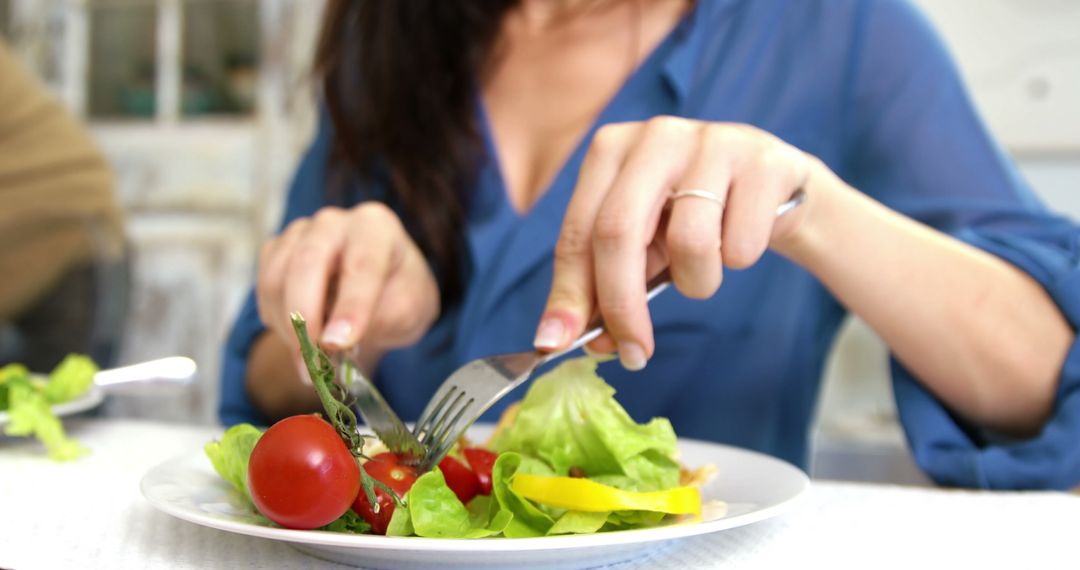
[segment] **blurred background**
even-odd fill
[[[317,34],[323,0],[0,0],[0,36],[58,99],[86,123],[114,169],[129,242],[132,277],[127,316],[119,329],[117,363],[129,363],[175,354],[192,356],[201,367],[195,388],[179,400],[139,396],[112,396],[104,413],[186,422],[215,423],[217,381],[223,337],[250,283],[257,244],[275,227],[290,174],[313,133],[314,105],[308,67]],[[1053,208],[1080,219],[1080,2],[1073,0],[918,0],[944,35],[991,130],[1019,164],[1027,180]],[[846,327],[830,361],[815,437],[814,472],[817,476],[916,483],[924,481],[908,456],[895,416],[883,346],[865,326],[853,318]]]

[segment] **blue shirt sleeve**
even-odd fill
[[[848,131],[851,160],[842,174],[854,185],[894,209],[1008,261],[1036,279],[1052,297],[1075,330],[1080,322],[1080,232],[1074,223],[1048,212],[1026,185],[1011,162],[995,144],[980,121],[947,52],[925,18],[907,2],[899,0],[867,0],[864,5],[853,57]],[[1062,368],[1053,416],[1039,435],[1022,441],[1000,441],[959,419],[894,358],[892,364],[893,383],[900,416],[917,462],[934,480],[945,485],[986,488],[1071,488],[1080,481],[1080,345],[1074,343]]]
[[[266,424],[266,419],[261,417],[248,396],[245,386],[247,361],[252,342],[266,329],[259,317],[253,290],[248,295],[229,335],[224,350],[220,393],[219,418],[226,426],[244,422]],[[303,158],[291,184],[288,194],[284,215],[279,230],[297,218],[311,215],[327,203],[325,191],[326,167],[330,143],[329,125],[324,113],[320,121],[316,138]]]

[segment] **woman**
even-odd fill
[[[257,286],[230,339],[224,376],[222,420],[271,420],[317,406],[299,368],[286,314],[295,309],[310,317],[313,333],[329,348],[357,347],[390,401],[406,417],[415,417],[438,384],[459,365],[478,356],[535,347],[556,350],[580,333],[594,309],[603,314],[610,332],[591,346],[620,356],[600,370],[635,417],[668,416],[679,434],[749,446],[804,465],[808,432],[823,362],[847,309],[865,319],[890,346],[900,415],[919,464],[940,483],[987,487],[1070,487],[1080,481],[1080,357],[1073,349],[1080,310],[1077,227],[1044,211],[980,124],[945,51],[921,16],[902,0],[522,1],[499,2],[331,2],[317,62],[328,114],[292,188],[282,233],[262,248]],[[678,288],[645,305],[644,282],[667,266]],[[802,187],[807,203],[778,220],[773,212]]]

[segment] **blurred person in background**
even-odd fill
[[[1080,482],[1080,233],[1074,223],[1045,210],[986,131],[944,46],[920,12],[903,0],[619,0],[419,1],[330,1],[316,64],[326,113],[292,186],[280,234],[262,247],[256,288],[240,315],[226,349],[220,415],[225,422],[268,422],[319,408],[314,392],[304,380],[288,315],[300,310],[326,348],[356,348],[389,401],[407,419],[415,419],[436,387],[457,367],[477,357],[526,349],[557,350],[580,334],[594,309],[604,317],[608,332],[591,347],[620,357],[600,367],[633,417],[668,416],[678,434],[761,450],[803,466],[823,367],[837,331],[849,310],[864,319],[889,345],[899,415],[918,464],[941,484],[998,488],[1068,488]],[[667,268],[677,289],[645,305],[645,281]],[[781,219],[774,212],[801,188],[807,202]]]
[[[0,363],[21,362],[31,370],[47,372],[70,352],[88,354],[104,367],[114,361],[126,299],[123,218],[113,192],[113,179],[108,165],[83,127],[46,92],[0,41]]]

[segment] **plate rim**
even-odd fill
[[[183,453],[155,465],[145,472],[140,481],[140,491],[145,500],[159,511],[187,522],[227,532],[309,546],[343,548],[354,550],[449,552],[517,552],[567,550],[589,547],[609,547],[632,543],[652,543],[707,534],[756,523],[779,515],[793,508],[806,497],[811,487],[811,480],[803,470],[784,460],[756,451],[730,445],[688,438],[679,438],[679,443],[717,447],[729,452],[748,454],[775,464],[792,475],[798,484],[796,492],[777,503],[751,512],[696,524],[678,523],[664,526],[582,535],[565,535],[523,538],[475,539],[451,539],[416,537],[391,537],[312,530],[297,530],[222,519],[198,513],[154,497],[148,488],[152,475],[173,465],[191,464],[192,468],[200,456],[203,460],[202,470],[214,477],[218,477],[201,451]],[[224,486],[229,484],[219,479]]]

